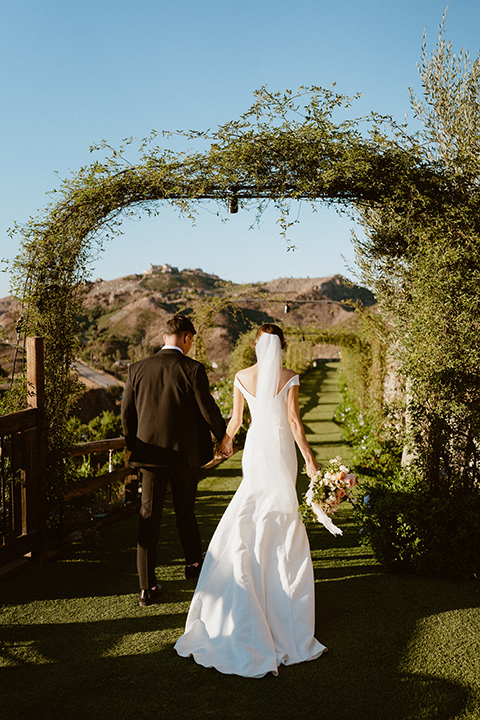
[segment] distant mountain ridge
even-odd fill
[[[269,281],[243,285],[223,280],[198,268],[180,270],[167,265],[152,265],[148,271],[112,280],[97,279],[86,284],[83,305],[84,313],[79,319],[84,349],[81,357],[88,362],[103,366],[110,371],[117,370],[127,362],[157,349],[162,345],[165,322],[173,313],[190,308],[199,298],[228,297],[241,310],[236,313],[226,310],[218,313],[208,339],[209,358],[218,365],[227,359],[239,335],[254,324],[274,322],[301,327],[314,324],[319,326],[348,325],[355,321],[354,312],[340,303],[350,300],[368,307],[375,304],[375,298],[369,290],[351,283],[338,275],[316,278],[280,278]],[[0,299],[0,341],[15,342],[15,328],[20,313],[19,302],[11,297]]]

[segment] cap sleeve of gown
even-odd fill
[[[290,378],[280,392],[285,391],[283,390],[288,391],[289,388],[293,386],[299,386],[300,384],[300,380],[298,374],[297,374]]]

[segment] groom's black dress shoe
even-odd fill
[[[203,557],[199,562],[189,565],[185,565],[184,577],[186,580],[198,578],[203,564]]]
[[[141,590],[138,602],[139,607],[144,607],[160,602],[160,597],[162,593],[162,589],[160,585],[155,586],[157,587],[147,590]]]

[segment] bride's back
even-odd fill
[[[237,375],[244,388],[248,391],[249,394],[255,397],[256,391],[258,372],[258,365],[257,363],[252,366],[246,368],[238,372]],[[277,389],[277,393],[281,391],[288,381],[296,374],[293,370],[282,368],[280,374],[279,384]]]

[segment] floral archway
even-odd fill
[[[189,139],[208,146],[205,150],[180,155],[160,147],[156,133],[139,145],[137,161],[131,162],[133,140],[67,179],[41,217],[18,229],[22,236],[22,251],[15,261],[16,289],[25,307],[25,332],[45,336],[48,409],[52,455],[52,476],[62,479],[62,427],[72,393],[70,367],[76,353],[76,318],[91,256],[103,236],[117,233],[123,212],[159,212],[163,202],[172,203],[188,216],[199,201],[208,200],[230,205],[232,211],[254,205],[260,214],[268,201],[277,207],[282,233],[288,242],[288,204],[291,199],[334,204],[357,215],[366,228],[366,239],[356,243],[358,260],[365,279],[378,297],[390,330],[389,344],[397,344],[400,363],[414,390],[409,398],[413,437],[421,473],[434,495],[460,487],[474,489],[479,479],[478,438],[480,434],[480,356],[473,337],[479,325],[480,247],[479,172],[469,155],[451,162],[444,152],[434,152],[423,136],[409,136],[404,128],[374,114],[367,120],[336,121],[336,117],[352,104],[350,98],[314,86],[294,93],[269,93],[265,87],[256,94],[256,103],[239,120],[228,123],[213,133],[186,133]],[[460,292],[455,292],[461,277],[466,278]],[[107,145],[95,148],[105,152]]]

